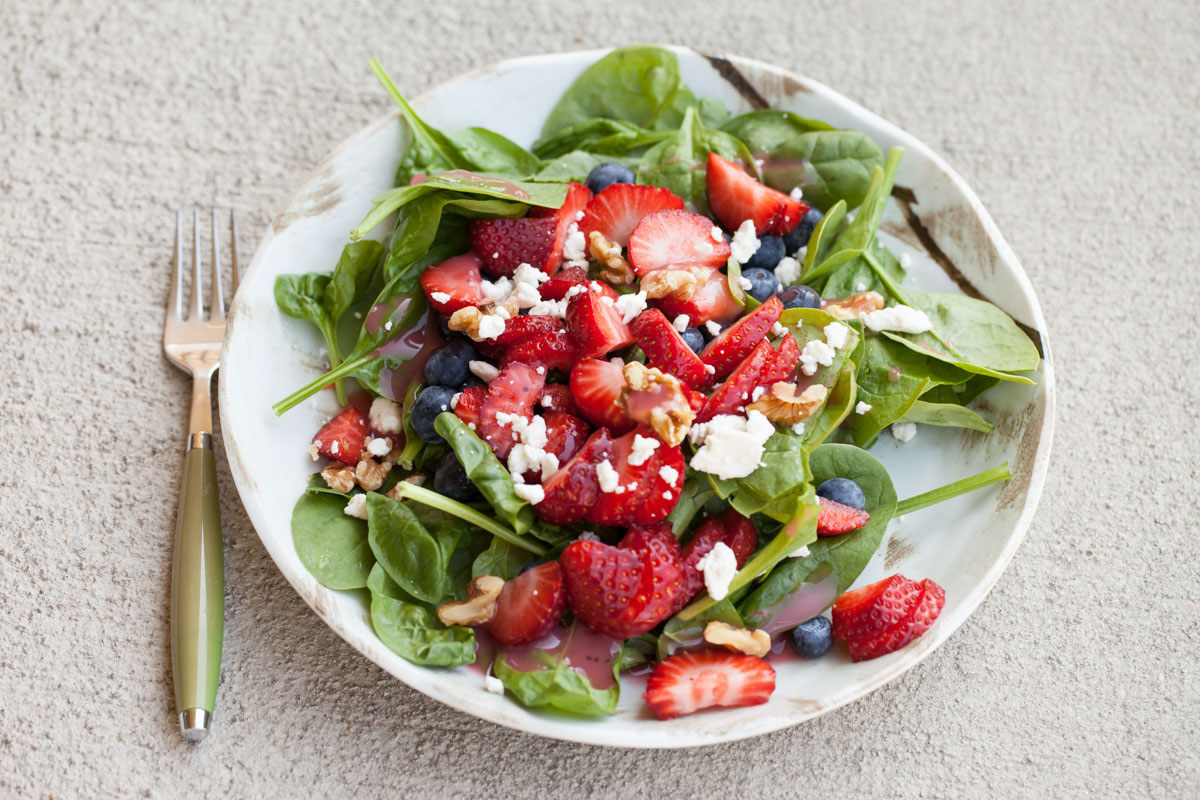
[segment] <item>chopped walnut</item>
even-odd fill
[[[649,368],[638,362],[631,362],[624,367],[623,374],[626,384],[621,393],[621,403],[632,420],[648,423],[658,436],[670,446],[678,446],[685,438],[695,416],[684,390],[678,379],[655,368]]]
[[[393,465],[388,461],[378,462],[370,458],[363,458],[358,463],[354,471],[354,475],[359,485],[366,491],[375,491],[381,487]]]
[[[519,303],[514,297],[501,304],[487,304],[481,308],[473,307],[466,307],[454,312],[447,323],[450,330],[460,332],[465,334],[475,341],[484,341],[488,338],[480,335],[480,326],[486,316],[497,316],[503,319],[509,319],[519,315]]]
[[[622,256],[620,245],[609,241],[600,231],[592,231],[589,235],[589,250],[593,258],[604,266],[598,276],[610,284],[619,286],[630,285],[634,282],[636,276],[629,264]]]
[[[471,626],[484,624],[492,619],[496,610],[498,597],[505,583],[501,578],[488,575],[482,575],[473,579],[467,587],[467,600],[445,604],[438,608],[437,614],[442,623],[448,626]]]
[[[757,410],[770,420],[787,424],[793,424],[803,421],[820,409],[826,398],[828,391],[824,385],[816,384],[809,386],[799,395],[795,384],[781,381],[775,383],[757,400],[747,406],[747,410]]]
[[[753,630],[732,626],[723,622],[712,620],[706,625],[703,636],[708,643],[724,647],[730,650],[761,658],[771,651],[771,638],[764,630],[758,629]]]
[[[321,474],[328,487],[344,494],[348,493],[355,487],[355,470],[348,466],[339,464],[332,464],[324,469]]]
[[[310,443],[307,451],[312,461],[318,461],[320,457],[319,450],[321,443],[319,439]]]
[[[848,296],[850,297],[822,301],[822,310],[839,320],[857,320],[860,313],[867,313],[884,308],[885,300],[878,292],[868,291]]]
[[[657,299],[669,296],[685,301],[690,300],[698,289],[707,281],[708,275],[701,269],[686,269],[665,268],[651,271],[641,279],[640,289],[646,292],[647,299]]]

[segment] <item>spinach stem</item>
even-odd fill
[[[475,509],[438,493],[401,480],[393,489],[398,499],[409,499],[437,509],[478,527],[511,544],[539,556],[544,556],[548,550],[528,541],[514,532],[504,527]]]
[[[903,500],[898,503],[894,518],[922,509],[994,483],[1008,480],[1011,476],[1007,462],[999,466],[930,491]]]
[[[868,248],[863,251],[862,255],[881,282],[890,294],[906,305],[910,305],[904,297],[899,288],[886,273],[886,271],[871,252]]]
[[[331,370],[336,370],[340,365],[342,361],[337,344],[336,333],[330,324],[327,322],[320,327],[327,346]],[[335,388],[339,405],[344,406],[347,402],[347,395],[343,378],[338,378],[335,382]]]
[[[366,355],[350,361],[344,361],[337,368],[333,369],[302,387],[274,405],[272,409],[276,415],[281,415],[315,394],[330,384],[340,379],[351,375],[371,361],[371,355]]]

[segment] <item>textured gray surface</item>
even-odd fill
[[[0,796],[283,796],[546,797],[681,796],[938,797],[1198,796],[1199,792],[1200,517],[1196,494],[1200,389],[1196,239],[1200,226],[1200,161],[1193,142],[1200,119],[1200,11],[1193,2],[1031,2],[803,3],[675,3],[654,14],[648,2],[616,0],[588,9],[547,2],[348,3],[126,4],[2,0],[0,13],[0,316],[3,413],[0,417]],[[167,635],[168,563],[187,384],[161,357],[158,344],[173,208],[192,205],[242,208],[246,251],[290,188],[334,144],[389,108],[364,63],[378,53],[406,92],[415,93],[452,74],[512,55],[625,43],[633,37],[755,56],[814,76],[909,130],[943,153],[979,193],[1029,272],[1047,313],[1060,383],[1055,457],[1041,508],[1025,544],[993,594],[942,650],[884,690],[808,724],[747,742],[689,752],[627,752],[551,742],[493,726],[426,701],[356,654],[315,617],[279,575],[243,515],[227,472],[221,473],[228,589],[224,668],[215,736],[192,748],[173,731]]]

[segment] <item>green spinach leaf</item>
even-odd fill
[[[962,405],[933,403],[918,399],[908,410],[902,421],[945,427],[955,427],[990,433],[994,430],[994,426],[986,421],[976,412]]]
[[[737,627],[744,627],[744,621],[727,597],[712,605],[703,612],[686,620],[676,615],[667,621],[657,641],[657,660],[662,660],[674,654],[676,650],[685,647],[693,647],[703,643],[703,633],[708,622],[716,620]]]
[[[390,578],[413,597],[435,605],[443,601],[447,592],[449,569],[449,555],[453,547],[446,548],[431,534],[407,505],[377,493],[369,493],[367,497],[368,535],[371,550]]]
[[[473,578],[482,575],[491,575],[499,577],[505,580],[509,580],[517,576],[523,568],[532,563],[534,556],[529,552],[516,547],[501,539],[493,538],[487,548],[476,556],[473,562],[471,572]]]
[[[421,665],[453,667],[472,663],[475,658],[475,636],[470,628],[457,626],[446,628],[431,610],[417,603],[389,578],[381,565],[377,563],[371,571],[368,586],[371,590],[370,618],[376,634],[385,645],[410,662]]]
[[[707,161],[710,151],[731,160],[739,160],[753,168],[753,159],[740,140],[728,133],[708,128],[700,121],[695,108],[687,108],[678,131],[646,152],[637,171],[638,183],[666,188],[693,205],[701,214],[708,211],[706,188]]]
[[[466,474],[492,506],[499,518],[513,528],[516,533],[523,534],[532,527],[534,520],[533,510],[529,503],[516,495],[513,479],[490,447],[453,413],[445,411],[435,419],[435,428],[446,440],[455,453]]]
[[[835,130],[829,125],[821,121],[803,118],[792,112],[775,109],[757,109],[731,118],[722,125],[721,129],[739,138],[755,156],[761,158],[785,143],[805,133]],[[797,184],[793,183],[782,191],[788,191]]]
[[[875,169],[884,163],[882,154],[877,144],[863,132],[850,130],[818,130],[802,133],[769,149],[765,154],[755,154],[763,160],[762,172],[764,183],[786,193],[798,186],[802,189],[804,202],[823,210],[844,201],[851,210],[864,202]]]
[[[542,659],[543,667],[524,672],[512,666],[506,655],[499,655],[493,665],[494,673],[521,704],[533,708],[546,708],[588,716],[613,714],[619,699],[620,685],[617,676],[620,661],[619,652],[613,663],[613,685],[604,689],[597,689],[586,676],[566,663],[563,656],[575,636],[595,635],[583,629],[582,623],[575,621],[569,628],[562,644],[554,650],[537,653]]]
[[[344,513],[347,500],[345,496],[326,492],[304,492],[294,506],[291,523],[293,543],[300,561],[321,584],[331,589],[346,590],[364,587],[375,559],[368,543],[367,523]]]
[[[470,164],[473,171],[519,180],[527,178],[536,173],[542,166],[541,159],[502,135],[483,127],[471,127],[449,134],[448,138]]]

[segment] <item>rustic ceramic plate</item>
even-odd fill
[[[1020,544],[1034,512],[1047,469],[1054,415],[1054,380],[1043,315],[1028,278],[977,197],[938,155],[908,134],[819,83],[760,62],[676,49],[686,83],[701,97],[719,97],[734,114],[769,105],[869,133],[883,149],[899,144],[907,149],[881,234],[897,253],[910,253],[914,263],[907,283],[919,288],[964,292],[990,300],[1022,323],[1045,355],[1034,386],[1004,384],[988,394],[980,411],[997,426],[992,435],[922,426],[918,438],[901,447],[885,434],[872,450],[889,467],[902,498],[1008,461],[1014,474],[1011,482],[894,521],[884,545],[859,579],[860,586],[894,572],[935,579],[946,589],[947,605],[935,627],[909,647],[875,660],[853,665],[840,648],[817,662],[780,662],[776,692],[767,705],[702,713],[668,722],[654,721],[642,704],[643,679],[625,678],[618,713],[602,720],[575,720],[528,711],[510,699],[485,692],[478,671],[416,667],[390,651],[372,632],[365,591],[337,592],[322,588],[301,565],[292,544],[289,515],[313,465],[304,452],[313,433],[334,408],[330,391],[277,419],[270,405],[324,371],[320,340],[312,327],[282,315],[271,298],[277,274],[330,270],[351,230],[370,207],[371,198],[389,188],[408,137],[395,114],[382,118],[338,146],[292,194],[266,234],[233,305],[222,361],[220,407],[226,448],[240,496],[268,552],[303,599],[349,644],[410,686],[457,709],[506,726],[553,738],[624,747],[686,747],[734,740],[794,725],[861,697],[911,668],[948,638],[986,596]],[[592,51],[514,59],[453,79],[424,94],[412,104],[431,123],[447,130],[483,124],[521,143],[531,144],[549,110],[578,74],[604,53]]]

